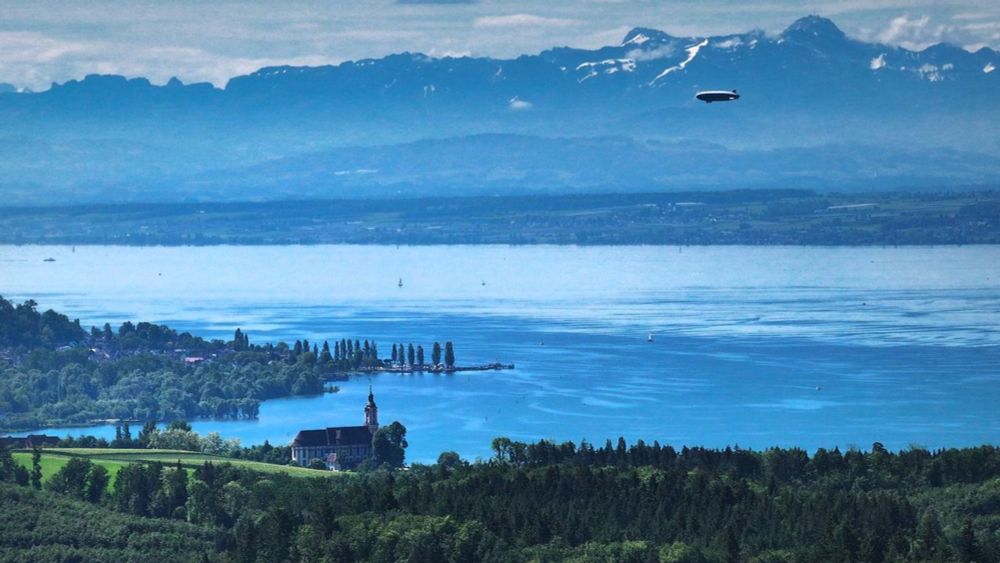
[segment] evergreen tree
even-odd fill
[[[442,350],[440,345],[438,342],[434,342],[432,350],[432,364],[436,366],[441,363]]]
[[[959,538],[959,560],[963,562],[975,562],[980,560],[979,555],[979,550],[975,533],[971,519],[966,519]]]
[[[424,355],[424,351],[421,345],[417,345],[416,356],[417,364],[423,366],[425,359]]]
[[[395,344],[392,345],[391,356],[391,362],[396,363],[398,359],[397,350],[397,348]]]
[[[415,353],[415,349],[412,343],[409,343],[407,351],[407,359],[409,365],[415,365],[416,363]]]
[[[156,420],[147,420],[144,424],[138,436],[138,442],[141,447],[147,447],[149,442],[156,430]]]
[[[94,464],[90,467],[90,471],[87,475],[87,479],[84,484],[83,495],[84,499],[91,502],[98,503],[104,495],[104,491],[108,488],[108,482],[112,479],[103,465]]]
[[[31,484],[34,489],[39,490],[41,489],[41,483],[42,473],[40,461],[41,459],[41,450],[37,447],[33,449],[32,456]]]
[[[444,359],[446,367],[454,367],[455,361],[455,356],[453,347],[452,342],[449,341],[445,343],[445,350]]]

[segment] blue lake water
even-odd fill
[[[436,247],[346,246],[159,248],[0,246],[0,295],[19,300],[29,298],[78,318],[86,325],[144,319],[207,336],[229,337],[240,326],[256,342],[308,338],[311,342],[352,337],[377,340],[384,353],[395,342],[454,341],[460,363],[511,362],[517,370],[439,375],[381,374],[340,383],[341,393],[267,401],[255,421],[197,421],[194,429],[242,439],[244,444],[289,441],[299,429],[360,423],[368,385],[374,386],[382,423],[399,419],[409,430],[408,460],[431,461],[443,450],[454,450],[469,458],[487,457],[492,437],[602,442],[621,436],[677,445],[739,446],[868,447],[876,440],[893,449],[915,444],[933,448],[999,442],[1000,429],[1000,247],[842,248],[784,247],[612,247],[608,248],[472,246]],[[55,430],[59,433],[113,435],[112,427]]]

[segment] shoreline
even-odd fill
[[[805,190],[749,190],[587,194],[548,194],[490,197],[462,196],[452,198],[444,208],[437,199],[284,200],[265,202],[215,202],[104,204],[92,203],[66,206],[0,207],[0,244],[152,246],[283,245],[345,244],[427,246],[451,245],[668,246],[914,246],[1000,244],[1000,191],[983,188],[957,191],[829,193]]]

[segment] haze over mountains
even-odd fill
[[[123,201],[228,200],[456,194],[673,191],[728,188],[809,188],[832,191],[974,187],[994,187],[1000,175],[999,53],[987,48],[972,53],[951,45],[937,45],[920,52],[852,40],[827,19],[811,16],[796,21],[777,37],[758,32],[718,37],[674,37],[653,29],[635,28],[618,44],[595,50],[557,48],[511,60],[483,58],[435,58],[408,53],[321,67],[271,67],[231,79],[224,88],[173,81],[158,87],[143,79],[93,75],[34,94],[0,86],[0,186],[9,204]],[[739,102],[705,105],[692,97],[701,89],[739,89]]]

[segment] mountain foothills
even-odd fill
[[[593,50],[562,47],[512,59],[431,57],[408,53],[319,67],[270,67],[232,79],[222,88],[173,80],[159,87],[142,78],[92,75],[33,94],[0,88],[2,188],[12,204],[43,204],[53,199],[78,202],[276,199],[413,195],[599,191],[620,192],[769,187],[839,190],[994,185],[1000,168],[1000,139],[995,134],[1000,55],[987,47],[973,53],[944,43],[919,52],[850,39],[827,19],[811,16],[796,21],[777,37],[758,32],[714,37],[675,37],[654,29],[634,28],[617,44]],[[693,97],[701,89],[739,89],[741,100],[726,104],[703,104]]]

